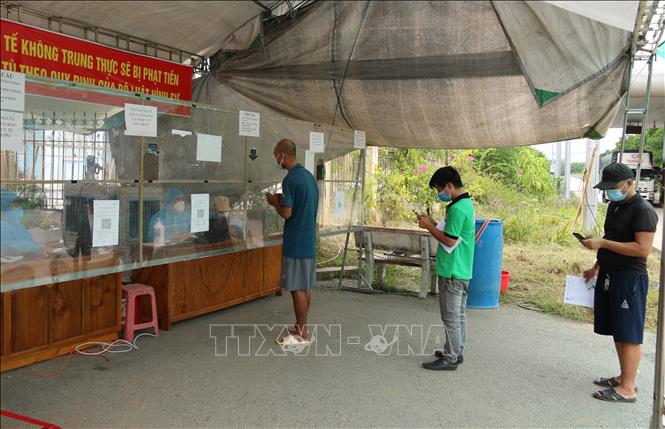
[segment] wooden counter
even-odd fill
[[[159,325],[161,329],[169,330],[174,322],[186,319],[256,299],[260,297],[280,292],[279,281],[281,266],[281,245],[247,250],[134,270],[133,277],[135,282],[149,285],[155,288],[157,302]]]
[[[94,341],[110,342],[116,340],[121,329],[122,272],[8,291],[0,294],[0,371],[5,371],[70,353],[79,344]],[[168,330],[174,322],[232,306],[264,296],[280,292],[279,281],[281,266],[281,245],[194,259],[135,270],[133,281],[153,286],[156,292],[160,328]],[[94,255],[85,259],[65,257],[34,260],[27,259],[11,264],[2,264],[2,280],[5,284],[117,265],[120,252]],[[150,254],[154,259],[216,249],[208,245],[196,245],[194,250],[191,246],[174,247]]]
[[[101,341],[108,342],[116,340],[120,330],[121,296],[121,272],[96,277],[10,291],[0,294],[0,330],[2,337],[0,349],[0,368],[2,372],[69,353],[79,344],[91,341]]]

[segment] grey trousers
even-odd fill
[[[451,362],[456,362],[457,358],[463,353],[466,337],[466,316],[465,314],[467,299],[468,280],[462,280],[438,277],[439,299],[440,311],[445,333],[445,343],[443,349],[444,358]]]

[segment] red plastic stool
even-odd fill
[[[126,305],[125,326],[123,339],[127,341],[132,342],[134,338],[134,332],[141,329],[154,328],[154,334],[158,336],[158,322],[156,300],[155,293],[153,287],[142,284],[134,283],[121,286],[123,296],[126,300]],[[149,295],[151,299],[152,317],[150,321],[144,321],[142,306],[137,306],[137,299],[145,295]]]

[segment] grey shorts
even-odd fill
[[[315,258],[293,258],[283,256],[281,266],[280,287],[288,291],[306,290],[314,287],[316,282],[316,269]]]

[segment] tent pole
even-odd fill
[[[659,287],[658,310],[656,340],[654,393],[652,417],[650,428],[655,429],[663,429],[663,417],[665,413],[664,397],[665,393],[665,360],[663,355],[664,351],[665,337],[665,264],[663,260],[662,248],[661,251]],[[665,243],[665,226],[661,230],[662,236],[662,243]]]
[[[621,161],[623,157],[624,148],[626,132],[627,121],[628,117],[628,113],[630,102],[631,82],[633,69],[634,65],[634,57],[635,56],[631,55],[629,63],[628,75],[628,79],[626,93],[626,97],[624,105],[624,109],[622,125],[622,135],[620,141],[620,150],[619,161]]]
[[[649,108],[651,96],[651,88],[653,69],[653,55],[650,55],[648,62],[648,72],[645,103],[642,115],[642,121],[640,141],[638,162],[638,166],[636,176],[636,186],[639,194],[639,185],[641,174],[642,162],[642,158],[645,142]],[[648,166],[649,169],[651,166]]]
[[[360,174],[362,167],[362,165],[365,161],[365,149],[362,149],[357,170],[356,171],[356,179],[354,185],[349,222],[347,228],[342,262],[341,269],[339,275],[338,286],[341,287],[347,255],[348,253],[348,247],[351,231],[353,227],[353,217],[355,209],[355,205],[358,185],[360,178]]]

